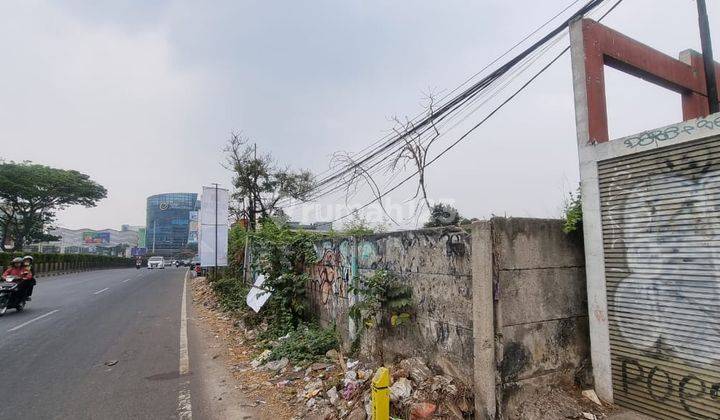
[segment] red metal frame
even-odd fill
[[[604,66],[606,65],[681,94],[683,115],[684,120],[705,116],[709,114],[702,55],[694,51],[683,52],[685,62],[671,57],[599,23],[589,19],[582,19],[582,25],[587,95],[589,139],[592,142],[605,142],[609,139],[605,91]],[[716,62],[716,70],[720,75],[720,64]],[[720,92],[720,79],[718,79],[718,89]]]

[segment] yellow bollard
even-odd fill
[[[372,402],[372,420],[390,420],[390,371],[385,367],[380,367],[373,377],[371,390]]]

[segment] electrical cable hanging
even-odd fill
[[[503,107],[518,95],[543,73],[562,57],[566,53],[570,50],[570,46],[566,46],[559,54],[543,67],[531,78],[527,81],[511,95],[501,103],[496,108],[449,146],[444,149],[426,164],[423,168],[428,167],[466,138],[473,132],[488,120]],[[420,172],[419,168],[417,171],[405,178],[400,182],[388,190],[379,195],[371,201],[358,208],[354,209],[354,212],[364,209],[381,199],[407,182]],[[624,0],[617,0],[612,7],[603,14],[598,20],[601,21],[620,4]],[[353,213],[349,213],[332,220],[328,223],[334,223],[348,217]]]
[[[506,76],[508,80],[496,87],[479,105],[474,107],[459,121],[452,125],[451,130],[455,128],[509,85],[517,75],[528,68],[553,45],[558,42],[557,36],[574,20],[588,13],[602,4],[606,0],[591,0],[559,26],[509,61],[446,103],[439,109],[387,142],[382,146],[365,155],[359,160],[320,182],[316,187],[316,190],[329,185],[328,189],[313,196],[313,201],[345,187],[346,183],[342,182],[342,176],[349,174],[357,167],[378,158],[370,168],[375,168],[383,162],[383,154],[406,137],[412,135],[422,136],[436,124],[456,118],[463,109],[468,109],[481,98],[483,93]],[[423,169],[432,164],[466,138],[520,93],[569,50],[569,46],[563,50],[481,120],[428,162],[388,190],[377,194],[373,200],[354,210],[354,212],[364,209],[391,193],[420,173]],[[619,0],[600,17],[600,21],[616,8],[623,0]],[[508,52],[537,32],[538,28],[510,49]],[[577,0],[550,19],[554,19],[580,0]],[[334,223],[351,215],[347,214],[330,221]],[[280,208],[286,208],[305,203],[299,202]],[[536,51],[542,51],[538,55],[531,57]],[[461,85],[467,84],[476,74]],[[525,59],[530,57],[529,61],[522,64]],[[548,21],[540,27],[548,25]],[[493,62],[507,54],[507,52]]]

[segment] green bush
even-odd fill
[[[578,187],[577,194],[570,193],[568,198],[564,204],[563,214],[564,212],[564,222],[563,231],[568,234],[573,233],[582,233],[583,221],[581,190]]]
[[[266,334],[268,338],[278,337],[295,330],[298,326],[309,319],[309,312],[307,308],[306,286],[309,280],[308,275],[305,270],[308,265],[315,263],[317,256],[313,243],[319,235],[313,233],[301,231],[294,231],[282,226],[277,226],[271,219],[264,219],[259,230],[252,234],[251,245],[253,249],[253,269],[265,276],[264,287],[273,292],[260,313],[267,320],[269,328]]]
[[[246,308],[246,297],[249,291],[249,287],[243,283],[241,279],[232,277],[211,278],[210,284],[217,297],[222,309],[228,311],[237,311]]]
[[[323,328],[316,324],[307,324],[300,326],[289,334],[287,338],[280,339],[271,349],[270,360],[277,360],[286,357],[293,363],[313,362],[324,356],[327,351],[338,347],[339,341],[335,328]]]

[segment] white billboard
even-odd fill
[[[212,186],[207,187],[203,187],[201,198],[201,207],[199,217],[200,228],[199,233],[199,253],[201,266],[205,267],[220,266],[227,266],[229,201],[229,190]]]

